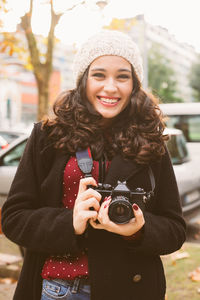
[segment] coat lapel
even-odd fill
[[[140,165],[130,160],[126,160],[120,155],[116,155],[111,162],[111,164],[108,171],[105,179],[105,183],[108,183],[114,186],[116,185],[118,180],[124,182],[122,181],[126,181],[135,175],[142,170],[147,168],[147,166],[145,165]]]
[[[60,151],[57,151],[53,162],[52,161],[52,166],[48,173],[48,174],[42,184],[42,193],[44,198],[42,199],[47,199],[46,201],[48,202],[45,204],[51,207],[58,207],[58,205],[62,206],[62,202],[63,182],[63,175],[65,167],[66,164],[69,159],[69,155]]]

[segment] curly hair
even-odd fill
[[[129,104],[115,119],[110,127],[104,128],[100,125],[103,118],[99,113],[95,111],[93,107],[87,99],[86,92],[86,85],[89,67],[78,82],[77,88],[61,93],[53,105],[53,109],[55,116],[47,119],[43,121],[43,128],[48,129],[49,135],[49,142],[53,143],[55,148],[60,149],[74,155],[79,148],[83,149],[90,147],[92,153],[93,159],[98,160],[104,152],[110,160],[115,154],[120,153],[124,158],[133,160],[140,164],[147,164],[160,158],[165,152],[165,142],[166,138],[163,134],[164,126],[163,117],[158,105],[158,99],[144,91],[132,67],[134,85]]]

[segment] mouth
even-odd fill
[[[112,106],[117,104],[120,100],[120,99],[119,97],[115,97],[101,96],[97,96],[97,97],[102,104],[106,105],[110,105]]]

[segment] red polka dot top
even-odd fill
[[[53,279],[58,278],[68,280],[72,280],[78,277],[88,277],[88,260],[86,252],[81,252],[77,257],[73,257],[69,254],[64,257],[54,256],[48,257],[43,267],[42,274],[42,278],[47,279]],[[81,178],[84,178],[84,175],[78,166],[77,161],[75,157],[71,157],[66,166],[64,171],[63,184],[63,197],[62,201],[64,206],[68,209],[72,209],[78,192],[79,182]],[[94,161],[93,164],[92,175],[98,183],[98,162]]]

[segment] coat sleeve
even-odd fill
[[[186,225],[184,220],[182,216],[182,211],[178,189],[172,164],[167,150],[165,154],[162,158],[159,177],[157,184],[155,196],[154,208],[150,211],[144,212],[145,224],[142,230],[142,234],[140,239],[136,241],[128,241],[128,247],[131,251],[148,255],[163,255],[171,253],[177,250],[181,247],[185,240],[186,236]]]
[[[35,125],[31,135],[28,141],[23,155],[19,165],[14,179],[10,189],[8,197],[2,208],[2,228],[5,235],[14,242],[24,247],[32,250],[51,254],[76,253],[79,249],[79,242],[77,237],[74,232],[72,216],[73,212],[65,208],[42,207],[40,201],[40,196],[37,172],[38,156],[40,149],[38,145],[40,140],[41,133],[40,126]]]

